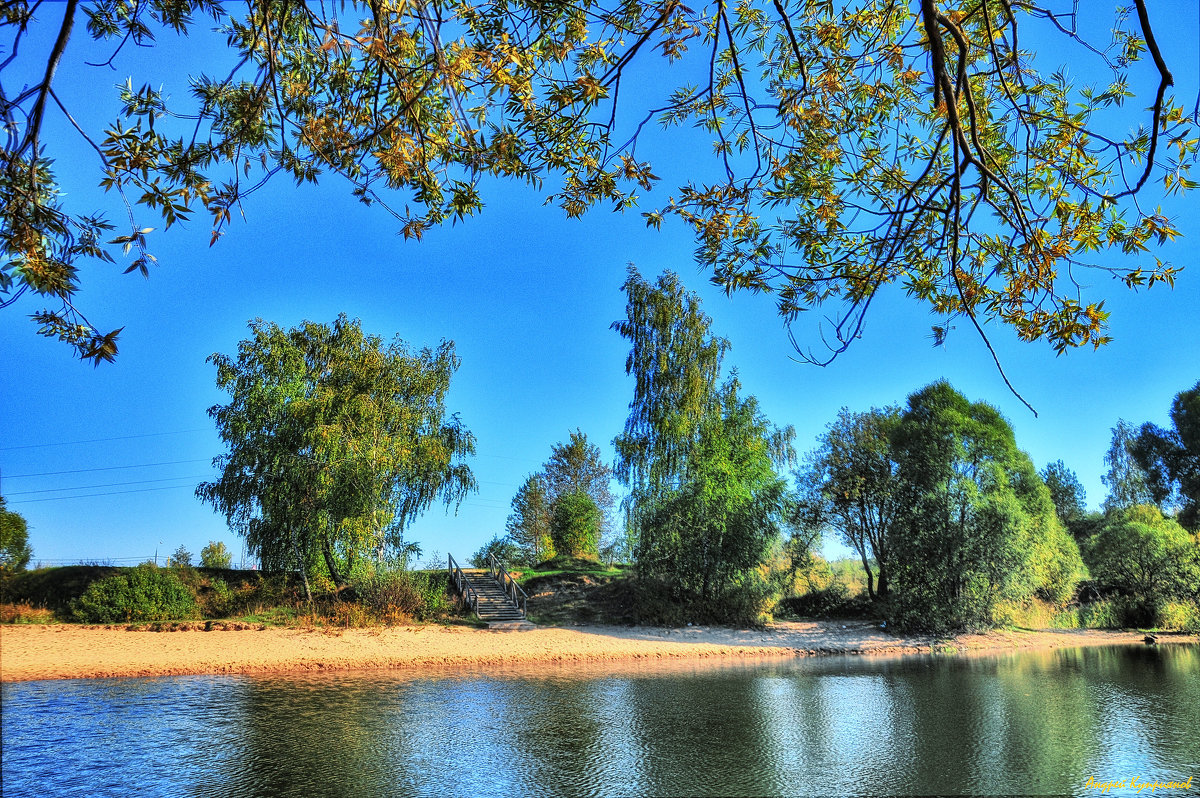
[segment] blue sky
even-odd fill
[[[290,327],[305,319],[329,322],[344,311],[372,332],[423,346],[451,338],[462,360],[447,402],[479,439],[473,466],[480,488],[454,515],[433,508],[408,531],[427,551],[466,557],[502,528],[516,487],[578,426],[611,458],[611,439],[623,429],[633,384],[623,373],[627,345],[608,325],[623,316],[625,299],[619,289],[629,262],[649,277],[670,268],[703,297],[715,331],[734,344],[726,359],[775,423],[795,425],[799,451],[806,451],[841,406],[860,409],[903,401],[910,392],[943,377],[972,399],[985,399],[1003,410],[1038,467],[1062,458],[1083,480],[1092,507],[1103,501],[1102,460],[1116,419],[1164,424],[1172,397],[1200,379],[1200,267],[1193,262],[1200,226],[1194,197],[1166,206],[1188,237],[1159,255],[1185,267],[1176,288],[1131,292],[1097,271],[1088,295],[1107,299],[1113,344],[1057,358],[1045,344],[1021,344],[994,324],[989,330],[1011,381],[1040,413],[1036,418],[1008,392],[983,344],[962,321],[943,348],[932,348],[928,326],[938,321],[891,290],[873,307],[863,339],[826,369],[798,363],[770,298],[743,294],[726,299],[692,263],[692,239],[679,224],[648,231],[637,212],[621,215],[599,210],[571,221],[521,185],[488,186],[483,216],[430,232],[422,242],[404,241],[387,213],[354,203],[346,186],[334,180],[301,190],[278,180],[245,202],[246,222],[237,221],[212,249],[205,219],[151,238],[159,263],[148,281],[103,264],[86,266],[80,303],[100,326],[124,326],[118,362],[96,368],[73,360],[64,346],[36,336],[26,314],[38,309],[27,299],[0,313],[0,491],[28,521],[35,562],[140,561],[185,546],[195,553],[212,539],[241,552],[241,541],[191,492],[197,482],[213,475],[210,462],[222,449],[206,409],[224,400],[204,359],[215,352],[232,352],[255,316]],[[58,170],[71,201],[117,216],[113,200],[95,190],[96,164],[58,117],[50,118],[47,135],[62,147]],[[1180,97],[1196,97],[1196,5],[1164,3],[1179,14],[1167,43]],[[88,53],[82,47],[68,51],[61,88],[77,113],[100,121],[111,117],[114,100],[73,77]],[[655,169],[667,179],[644,204],[662,201],[689,166],[688,149],[668,140],[659,151],[681,150]],[[815,320],[801,320],[794,329],[801,340],[814,340]],[[113,84],[138,66],[111,74]]]

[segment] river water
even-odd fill
[[[1094,648],[965,657],[844,657],[748,663],[586,667],[553,666],[425,672],[366,672],[280,677],[219,676],[8,683],[1,686],[3,796],[113,795],[216,796],[566,796],[940,794],[1103,794],[1088,783],[1192,781],[1200,792],[1200,648],[1193,646]]]

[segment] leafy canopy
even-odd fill
[[[634,395],[624,433],[613,441],[618,455],[615,474],[630,490],[627,505],[627,529],[635,540],[635,559],[640,574],[667,580],[676,596],[743,609],[741,620],[754,620],[762,586],[755,574],[778,536],[787,510],[786,483],[775,470],[794,461],[792,427],[777,429],[765,418],[754,397],[742,397],[735,374],[719,384],[722,359],[729,343],[710,334],[710,319],[701,311],[699,298],[688,291],[670,271],[651,284],[631,266],[625,287],[628,297],[626,318],[612,326],[632,344],[625,371],[634,377]]]
[[[1057,351],[1108,342],[1104,302],[1082,297],[1083,268],[1096,267],[1132,287],[1173,282],[1177,269],[1149,252],[1181,232],[1154,199],[1190,190],[1199,141],[1184,110],[1168,92],[1174,80],[1156,39],[1147,0],[1117,8],[1113,24],[1092,24],[1097,9],[999,0],[720,0],[692,7],[674,0],[577,0],[489,4],[460,0],[430,5],[391,0],[312,4],[289,0],[254,0],[227,8],[212,0],[67,0],[63,5],[15,0],[0,15],[10,65],[30,83],[0,92],[8,133],[1,163],[0,303],[10,305],[27,292],[46,306],[31,313],[40,333],[59,338],[96,363],[115,357],[120,329],[104,333],[76,304],[83,264],[131,255],[126,271],[148,274],[154,228],[205,218],[216,242],[241,202],[273,178],[310,182],[336,175],[364,203],[385,206],[407,238],[480,212],[488,177],[521,181],[572,217],[598,206],[620,209],[640,206],[651,227],[673,218],[693,230],[698,262],[726,289],[772,291],[785,320],[830,303],[829,354],[800,349],[813,360],[826,361],[858,337],[877,292],[893,285],[936,315],[937,342],[963,317],[983,336],[985,320],[1001,321],[1025,341],[1044,340]],[[230,64],[192,77],[185,97],[168,97],[154,74],[119,85],[120,115],[100,130],[74,125],[95,152],[94,178],[112,197],[117,219],[72,205],[54,172],[55,143],[43,133],[48,118],[72,126],[76,118],[54,90],[61,73],[105,88],[126,47],[151,47],[165,35]],[[647,203],[640,195],[659,184],[654,165],[640,157],[662,128],[685,126],[711,141],[711,159],[689,165],[685,181]],[[81,34],[96,40],[110,58],[82,67],[71,46]],[[1078,82],[1059,61],[1061,48],[1022,46],[1038,35],[1072,47]],[[34,24],[58,30],[48,51],[26,41]],[[1132,127],[1126,105],[1147,108]]]
[[[806,467],[798,475],[798,481],[810,508],[817,510],[821,525],[833,529],[858,555],[865,571],[868,596],[872,599],[889,595],[888,579],[892,530],[900,508],[901,493],[895,452],[891,440],[900,420],[899,408],[888,407],[859,413],[843,408],[819,439],[817,448],[808,455]]]
[[[754,397],[740,397],[736,381],[728,381],[722,390],[721,411],[703,419],[695,442],[689,447],[685,473],[678,488],[661,495],[638,515],[643,519],[638,528],[637,563],[640,573],[669,578],[681,595],[739,606],[739,595],[761,591],[757,571],[764,564],[773,545],[779,540],[788,508],[787,483],[776,469],[790,460],[790,429],[776,430],[762,414]],[[776,452],[781,439],[786,439],[787,453]],[[754,621],[756,612],[741,620]]]
[[[560,496],[554,506],[551,517],[550,530],[556,556],[580,558],[598,559],[602,514],[594,499],[586,491],[576,489]]]
[[[28,543],[28,535],[27,522],[23,516],[7,509],[7,503],[3,496],[0,496],[0,576],[25,570],[32,556],[32,550]]]
[[[217,386],[230,394],[230,403],[209,409],[228,451],[213,461],[221,476],[198,487],[196,494],[222,512],[268,570],[300,569],[304,574],[323,573],[341,586],[357,560],[370,555],[382,560],[389,552],[403,558],[408,552],[403,536],[406,525],[436,501],[456,506],[476,483],[463,459],[474,453],[475,439],[456,416],[446,416],[445,396],[459,363],[451,342],[413,352],[398,338],[389,343],[363,332],[359,322],[341,316],[331,325],[306,322],[290,331],[258,319],[250,324],[252,337],[240,343],[236,359],[217,353],[208,359],[217,367]]]
[[[511,502],[512,512],[506,520],[506,536],[516,546],[512,551],[517,561],[532,565],[564,553],[552,535],[552,522],[563,499],[572,493],[584,493],[599,512],[600,538],[610,533],[611,525],[610,515],[615,503],[610,487],[613,471],[602,459],[599,447],[589,442],[585,433],[578,429],[569,434],[569,441],[553,444],[549,458],[539,472],[528,476]]]
[[[1178,521],[1192,531],[1200,530],[1200,381],[1194,386],[1176,395],[1170,413],[1172,429],[1164,429],[1149,423],[1143,425],[1131,445],[1130,451],[1134,460],[1146,475],[1148,489],[1154,501],[1161,507],[1177,507],[1179,511]]]
[[[937,382],[911,395],[894,438],[902,491],[899,516],[892,537],[894,611],[901,624],[940,631],[989,627],[996,623],[1002,603],[1022,603],[1037,595],[1061,603],[1070,597],[1084,571],[1078,547],[1059,521],[1049,493],[1026,454],[1017,448],[1012,427],[995,408],[981,402],[972,403],[945,382]]]
[[[200,558],[201,568],[228,569],[232,567],[232,555],[222,541],[211,541],[201,549]]]
[[[1084,550],[1093,576],[1103,585],[1127,593],[1143,606],[1152,607],[1170,599],[1195,597],[1200,591],[1200,541],[1186,532],[1175,520],[1164,517],[1155,505],[1144,504],[1113,511],[1107,516],[1099,530],[1088,540]]]

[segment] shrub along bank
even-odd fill
[[[229,569],[180,567],[163,568],[147,563],[131,568],[89,565],[39,569],[10,576],[0,586],[0,620],[5,622],[42,623],[54,622],[121,623],[234,619],[271,624],[310,623],[345,626],[372,626],[447,619],[457,614],[454,601],[447,593],[444,571],[411,571],[389,568],[359,568],[351,577],[349,586],[338,591],[331,583],[315,585],[312,605],[305,600],[303,586],[298,576]]]

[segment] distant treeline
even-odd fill
[[[1178,394],[1171,409],[1172,429],[1118,422],[1106,460],[1108,496],[1101,512],[1089,512],[1080,482],[1060,459],[1039,472],[1017,444],[1012,426],[994,406],[969,399],[942,380],[913,392],[901,406],[840,411],[805,458],[796,456],[794,428],[774,425],[724,362],[731,344],[714,334],[699,301],[670,271],[650,282],[631,266],[626,282],[626,317],[612,326],[631,345],[625,368],[635,387],[611,468],[581,430],[552,447],[548,461],[521,484],[505,529],[472,558],[482,566],[491,554],[512,565],[530,566],[557,556],[632,563],[633,594],[659,609],[639,617],[743,624],[761,622],[781,611],[828,610],[846,602],[814,553],[821,535],[835,535],[858,554],[865,591],[858,610],[904,629],[942,631],[981,629],[1036,616],[1061,624],[1200,626],[1200,383]],[[458,362],[452,342],[418,350],[362,332],[360,322],[341,316],[331,325],[306,322],[291,331],[257,320],[235,356],[213,355],[218,385],[231,399],[209,410],[228,451],[217,459],[219,476],[196,493],[220,511],[269,573],[297,575],[308,608],[328,597],[363,596],[372,616],[427,617],[441,611],[440,587],[414,577],[407,566],[420,550],[404,538],[407,524],[435,502],[454,506],[477,487],[466,459],[475,453],[475,438],[444,401]],[[109,597],[79,595],[70,611],[75,618],[99,618],[117,596],[151,594],[174,613],[191,606],[171,580],[190,572],[190,553],[180,549],[164,571],[146,566],[106,583]],[[24,521],[1,505],[0,575],[21,571],[30,559]],[[237,604],[238,590],[216,576],[207,584],[186,582],[202,613]],[[202,566],[228,567],[224,545],[202,551]],[[612,478],[626,489],[617,524]]]

